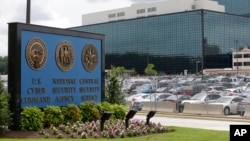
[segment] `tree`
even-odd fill
[[[154,76],[158,74],[156,70],[152,69],[154,68],[154,64],[148,64],[144,71],[145,73],[145,74],[149,75],[153,75]]]
[[[0,74],[7,74],[7,70],[8,71],[7,69],[8,65],[8,57],[7,56],[3,57],[0,56]]]
[[[111,66],[111,73],[112,73],[118,77],[119,76],[123,75],[125,71],[125,68],[123,67],[118,67],[120,66],[116,67]]]
[[[134,69],[133,67],[130,71],[131,76],[132,75],[136,75],[135,67]]]
[[[121,86],[118,79],[118,75],[123,71],[122,67],[115,67],[111,66],[111,71],[108,75],[108,80],[107,84],[105,88],[105,101],[106,101],[112,104],[120,104],[125,105],[125,103],[124,94],[122,93]]]
[[[2,82],[0,80],[0,134],[4,134],[7,130],[7,127],[11,125],[12,125],[12,114],[10,110],[9,103],[10,98],[10,94],[8,93],[4,90]]]

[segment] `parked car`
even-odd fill
[[[247,87],[242,91],[241,96],[244,97],[249,97],[250,95],[250,87]]]
[[[162,101],[169,101],[175,103],[176,103],[176,109],[178,112],[182,112],[183,110],[183,109],[180,105],[183,100],[190,100],[191,96],[189,95],[172,95],[167,98]]]
[[[209,104],[222,105],[223,105],[223,111],[224,115],[234,114],[238,114],[238,109],[237,111],[239,103],[244,99],[243,97],[235,96],[222,96],[213,103],[209,103]]]
[[[122,90],[122,91],[126,93],[130,93],[132,90],[136,89],[137,85],[136,83],[132,82],[129,83],[125,85],[123,85]]]
[[[167,91],[171,88],[169,87],[161,87],[156,89],[156,93],[162,93],[169,92]]]
[[[151,84],[143,84],[141,88],[141,93],[152,93],[156,90],[153,89],[153,85]]]
[[[202,91],[206,92],[210,94],[219,94],[226,89],[227,89],[227,88],[223,86],[219,86],[215,85],[217,86],[209,86],[202,89]]]
[[[141,93],[133,95],[127,97],[126,101],[134,101],[146,98],[149,94]]]
[[[227,95],[230,96],[242,96],[242,92],[243,92],[241,88],[229,88],[224,90],[226,91],[224,92],[227,92]]]
[[[151,102],[161,102],[165,99],[172,95],[173,94],[167,93],[154,93],[150,94],[142,100],[140,101]]]
[[[184,109],[184,107],[185,103],[196,104],[209,103],[214,102],[219,98],[223,96],[219,94],[210,94],[203,92],[199,93],[198,93],[191,97],[190,100],[183,100],[180,105],[180,111],[181,113]]]
[[[225,78],[221,78],[220,83],[228,83],[232,84],[236,86],[238,86],[242,84],[241,80],[236,77],[223,77]]]
[[[138,110],[142,110],[144,104],[142,103],[145,102],[160,102],[164,99],[165,99],[173,94],[165,93],[153,93],[151,94],[146,94],[147,96],[143,98],[135,100],[134,102],[133,100],[132,109]]]
[[[245,112],[245,107],[246,105],[250,105],[250,97],[248,97],[244,98],[241,102],[240,101],[238,107],[237,108],[238,114],[241,114],[239,115],[244,116]]]
[[[196,104],[197,102],[197,104],[201,103],[205,103],[205,102],[209,103],[214,102],[219,98],[222,96],[218,94],[208,94],[204,92],[200,92],[202,93],[198,93],[191,97],[190,100],[184,100],[180,103],[183,105],[186,103]]]

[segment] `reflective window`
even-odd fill
[[[205,70],[207,68],[232,68],[232,52],[236,47],[240,48],[244,46],[250,45],[250,19],[245,17],[217,12],[209,11],[204,11],[204,15],[198,10],[193,11],[183,12],[178,13],[161,15],[119,21],[76,27],[71,29],[82,31],[104,34],[105,36],[105,69],[110,69],[111,66],[123,66],[127,69],[131,69],[134,68],[138,73],[143,74],[148,63],[154,64],[157,71],[165,72],[167,74],[179,74],[184,72],[184,70],[188,70],[188,73],[202,72],[202,64]],[[203,63],[196,64],[197,60],[201,62],[204,60]],[[202,40],[202,35],[204,35],[204,39]],[[203,16],[204,20],[201,20]]]
[[[230,13],[242,15],[250,16],[250,1],[248,0],[217,0],[219,4],[225,5],[225,9],[226,13]]]

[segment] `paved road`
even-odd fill
[[[230,121],[215,120],[199,119],[193,119],[169,117],[165,117],[157,115],[156,116],[150,119],[150,121],[157,123],[161,123],[163,125],[170,126],[187,127],[196,128],[207,129],[218,130],[229,131],[230,125],[236,124],[245,125],[250,125],[250,122],[246,122]],[[135,119],[139,119],[146,120],[146,116],[142,115],[136,115],[132,118]]]

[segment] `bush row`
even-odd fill
[[[10,110],[9,109],[9,102],[10,96],[6,91],[5,93],[2,89],[2,87],[0,86],[0,134],[4,134],[6,131],[8,127],[8,126],[12,125],[12,120],[11,116],[12,114]],[[0,85],[1,85],[2,85],[1,82]]]
[[[78,121],[84,122],[95,121],[99,120],[104,112],[108,111],[113,113],[111,117],[111,118],[118,119],[124,119],[126,115],[126,108],[124,105],[120,105],[116,104],[112,105],[110,103],[106,102],[99,103],[91,102],[87,102],[83,103],[79,104],[81,105],[70,104],[65,107],[53,106],[48,106],[44,108],[31,107],[27,107],[22,110],[20,120],[20,126],[21,130],[29,130],[31,131],[43,129],[44,127],[57,126],[61,125],[62,124],[70,124],[74,123]]]

